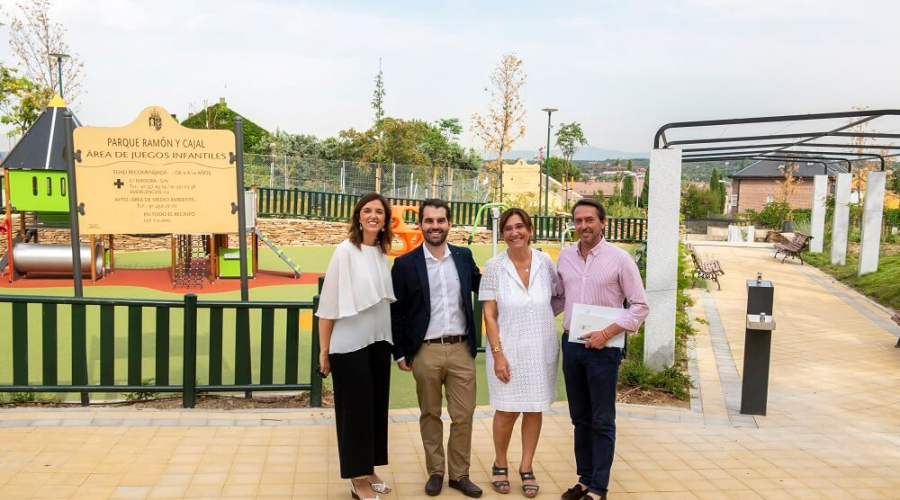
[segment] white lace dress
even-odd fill
[[[557,273],[550,257],[539,251],[531,250],[533,255],[529,276],[530,283],[527,290],[523,285],[506,251],[487,261],[480,285],[479,301],[493,300],[497,301],[499,334],[503,350],[510,367],[511,380],[507,383],[502,382],[495,376],[493,357],[489,352],[486,357],[486,369],[491,404],[496,410],[514,412],[531,412],[548,411],[556,397],[559,345],[550,299],[556,289]]]

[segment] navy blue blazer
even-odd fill
[[[395,360],[404,357],[408,362],[413,359],[421,346],[430,321],[430,291],[423,244],[412,251],[395,259],[391,274],[396,302],[391,304],[393,346]],[[452,255],[459,275],[461,292],[469,339],[469,346],[472,356],[476,356],[476,343],[473,307],[473,292],[477,293],[480,283],[481,275],[469,249],[448,244],[447,249]]]

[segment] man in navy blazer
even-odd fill
[[[472,292],[478,290],[481,275],[469,249],[446,244],[451,224],[450,206],[443,200],[429,199],[423,201],[419,211],[419,224],[424,236],[423,244],[407,254],[396,259],[391,273],[396,301],[391,306],[394,355],[401,370],[413,372],[420,410],[420,427],[429,477],[424,489],[428,495],[435,496],[441,492],[445,470],[445,455],[450,477],[449,485],[471,497],[480,497],[483,491],[468,478],[471,459],[472,422],[476,399],[475,355],[476,343]],[[446,455],[444,454],[442,414],[443,388],[446,392],[451,425]]]

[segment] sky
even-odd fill
[[[899,108],[900,68],[894,61],[899,41],[890,24],[879,25],[879,21],[900,18],[900,1],[765,0],[501,1],[363,1],[215,0],[56,0],[50,17],[67,28],[66,41],[84,63],[84,93],[75,104],[78,116],[85,125],[118,126],[130,123],[145,106],[158,105],[181,118],[224,96],[231,108],[267,129],[329,137],[347,128],[366,129],[373,124],[372,96],[380,58],[387,93],[384,106],[387,116],[430,121],[458,117],[465,127],[460,143],[482,149],[470,128],[472,113],[486,113],[490,104],[490,74],[505,53],[513,52],[523,60],[527,81],[521,94],[527,111],[525,135],[512,149],[536,150],[547,141],[547,116],[541,108],[557,108],[553,122],[580,123],[591,146],[634,152],[648,152],[655,132],[665,122],[848,110],[857,106]],[[14,66],[17,62],[8,45],[9,27],[0,27],[0,64]],[[16,11],[14,0],[0,0],[3,18]]]

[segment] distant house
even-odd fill
[[[784,175],[779,168],[787,162],[761,159],[732,175],[732,191],[730,204],[732,216],[750,209],[761,211],[766,204],[775,201],[779,195],[779,188],[777,181],[784,181]],[[793,208],[812,208],[813,194],[813,176],[827,173],[828,177],[827,193],[833,193],[834,174],[847,172],[845,167],[832,163],[828,164],[827,168],[817,163],[798,162],[799,168],[793,173],[794,177],[803,180],[798,183],[794,192],[787,200]]]
[[[621,189],[622,181],[617,182],[613,181],[585,181],[583,182],[573,182],[573,190],[578,194],[584,197],[595,198],[598,192],[603,193],[604,198],[608,198],[614,194],[616,185]],[[634,188],[637,195],[639,195],[643,187],[644,177],[637,177]]]

